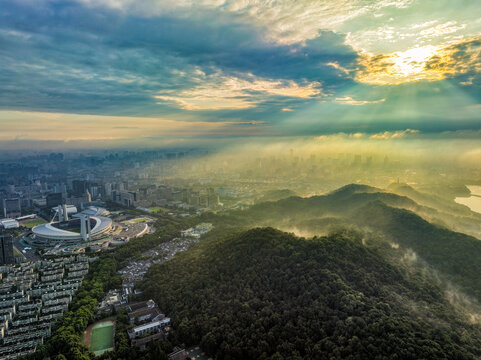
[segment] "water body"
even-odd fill
[[[455,202],[468,206],[472,211],[479,213],[481,213],[481,186],[469,185],[467,185],[467,186],[471,193],[471,197],[459,197],[455,198]]]

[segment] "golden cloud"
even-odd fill
[[[383,98],[383,99],[368,101],[370,100],[356,100],[349,96],[344,96],[346,97],[337,98],[336,97],[335,102],[342,104],[354,106],[359,106],[372,104],[376,104],[384,102],[387,99]]]
[[[0,120],[5,128],[0,134],[0,141],[9,141],[20,138],[33,139],[44,141],[103,141],[150,137],[189,138],[203,136],[225,136],[233,134],[239,135],[253,135],[269,127],[261,121],[220,121],[216,122],[161,118],[75,114],[8,111],[0,111]],[[17,125],[21,123],[21,128]]]
[[[471,72],[481,72],[481,37],[472,39],[458,41],[449,45],[441,47],[437,47],[430,45],[415,48],[402,52],[397,52],[390,54],[383,54],[374,56],[367,54],[361,54],[359,61],[360,66],[354,78],[359,82],[380,85],[395,85],[410,82],[423,80],[430,81],[439,81],[449,76]]]
[[[411,129],[408,129],[400,131],[396,131],[390,132],[392,131],[386,131],[384,132],[371,135],[370,138],[372,140],[386,140],[399,139],[404,137],[408,135],[418,134],[420,132],[417,130]]]
[[[173,103],[183,109],[192,111],[197,110],[245,109],[254,107],[263,100],[271,96],[277,96],[307,99],[323,95],[320,82],[312,82],[303,84],[299,84],[293,81],[271,80],[260,78],[250,74],[243,78],[232,76],[226,76],[220,73],[216,73],[211,75],[199,74],[199,80],[200,84],[192,88],[180,91],[175,91],[164,92],[153,97],[159,100]]]

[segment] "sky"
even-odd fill
[[[311,137],[347,135],[382,140],[412,137],[480,138],[481,127],[481,2],[474,0],[197,0],[1,0],[0,12],[0,148],[78,146],[160,146],[223,143],[248,138]]]

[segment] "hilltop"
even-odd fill
[[[181,339],[187,343],[200,343],[203,349],[218,359],[361,359],[365,358],[434,359],[472,359],[480,356],[480,328],[465,322],[444,297],[441,289],[433,284],[410,278],[401,270],[391,264],[376,250],[366,247],[360,234],[345,231],[322,237],[302,238],[270,228],[257,228],[248,231],[206,239],[187,252],[168,262],[154,266],[149,271],[141,287],[146,297],[151,297],[170,314]]]
[[[249,228],[257,226],[270,226],[302,234],[317,235],[324,235],[341,228],[354,228],[360,231],[376,234],[367,240],[367,245],[380,249],[384,256],[397,264],[402,260],[407,252],[414,252],[418,261],[436,271],[444,279],[454,284],[467,294],[481,301],[481,241],[476,238],[429,221],[427,214],[437,214],[438,210],[419,204],[408,197],[365,185],[351,184],[325,195],[306,198],[294,196],[274,202],[266,202],[252,206],[248,211],[234,212],[227,215],[217,216],[209,219],[223,229]]]

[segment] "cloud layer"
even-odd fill
[[[454,4],[448,1],[377,0],[334,0],[320,1],[194,0],[4,0],[0,9],[0,111],[0,126],[11,126],[12,113],[19,111],[23,114],[18,121],[30,125],[30,130],[11,128],[0,136],[0,142],[20,138],[58,140],[69,138],[69,132],[81,139],[140,137],[150,129],[155,136],[183,136],[190,125],[194,130],[188,136],[298,135],[349,132],[393,133],[413,128],[428,132],[480,129],[481,77],[479,4],[466,0]],[[103,135],[81,131],[72,114],[95,115]],[[76,116],[86,124],[93,120]]]

